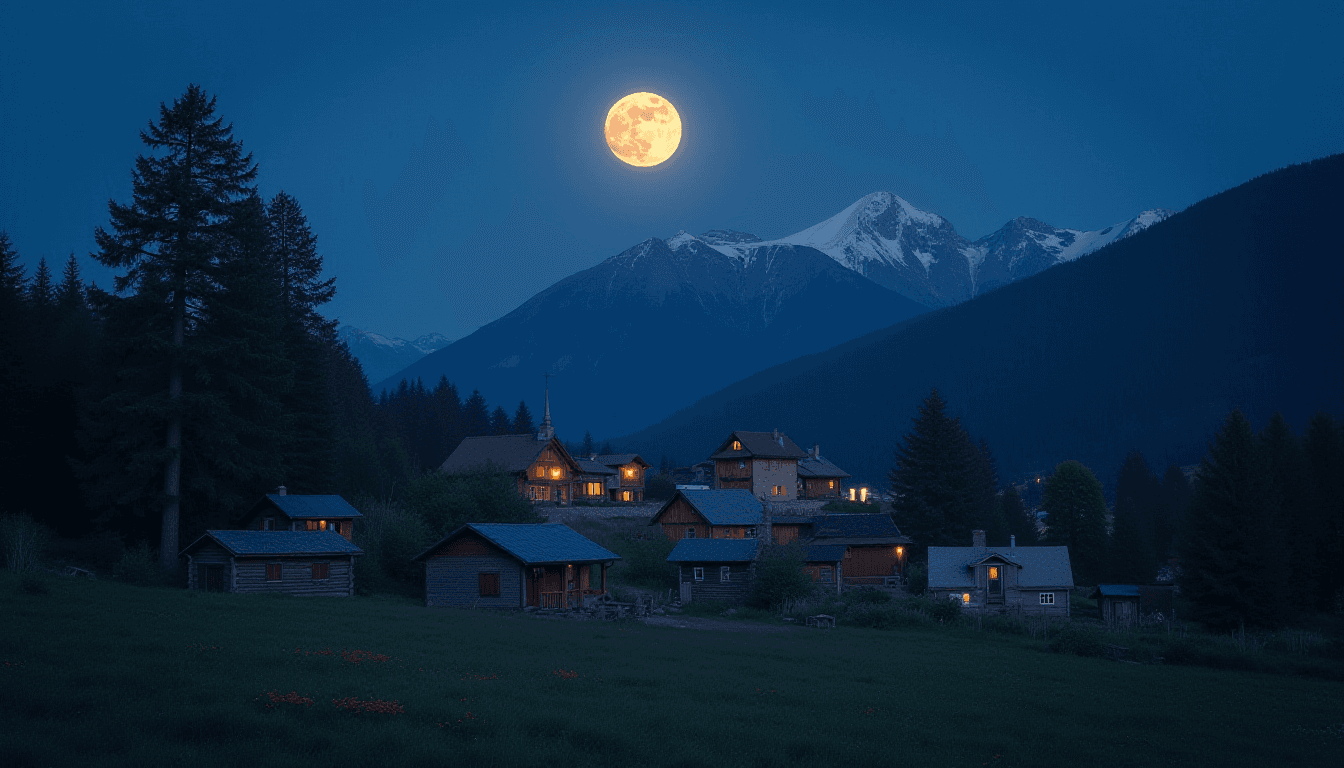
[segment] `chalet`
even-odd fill
[[[275,494],[268,494],[252,506],[239,521],[238,528],[260,531],[333,531],[351,542],[354,520],[361,517],[360,513],[339,495],[310,495],[288,494],[285,486],[280,486]]]
[[[262,530],[209,530],[180,553],[188,559],[188,589],[246,593],[279,593],[308,596],[349,596],[354,594],[354,558],[364,553],[344,537],[329,529],[324,531]]]
[[[745,601],[750,594],[754,579],[759,542],[753,539],[740,539],[683,538],[679,540],[666,561],[677,565],[681,601],[685,603],[700,600],[740,603]]]
[[[563,608],[581,605],[584,598],[606,594],[606,571],[620,557],[562,524],[502,524],[470,523],[455,530],[413,559],[426,564],[426,605],[522,609],[526,607]]]
[[[610,454],[594,456],[593,460],[615,471],[617,476],[613,480],[609,480],[608,494],[611,501],[642,502],[644,498],[646,472],[652,466],[636,454]]]
[[[719,490],[744,489],[756,497],[783,500],[796,500],[798,485],[798,461],[808,455],[791,440],[776,430],[770,433],[737,431],[732,433],[709,458],[715,462],[716,486]]]
[[[813,449],[803,458],[799,460],[797,465],[798,485],[798,497],[805,499],[841,499],[843,492],[843,481],[851,475],[820,455],[819,445],[814,445]]]
[[[649,525],[660,525],[665,536],[674,541],[685,539],[756,539],[757,529],[763,522],[763,503],[745,489],[723,490],[699,490],[679,489],[650,520]]]
[[[888,514],[823,514],[814,518],[804,543],[809,546],[829,545],[843,547],[844,574],[843,579],[845,584],[884,584],[894,577],[898,579],[903,576],[905,565],[905,553],[912,540],[903,536]]]
[[[619,471],[592,459],[576,458],[580,471],[574,494],[575,500],[600,501],[605,501],[609,499],[608,488],[616,482]]]
[[[935,598],[959,600],[965,609],[976,611],[1003,611],[1011,609],[1067,616],[1070,612],[1069,594],[1074,585],[1067,546],[986,547],[984,531],[974,531],[972,547],[928,547],[928,592]]]

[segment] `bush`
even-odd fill
[[[1051,638],[1047,646],[1054,652],[1086,657],[1097,657],[1104,656],[1106,652],[1105,644],[1097,631],[1069,622],[1065,622],[1051,632]]]
[[[156,553],[147,543],[142,542],[139,546],[125,551],[113,567],[112,572],[114,578],[127,583],[142,586],[155,586],[164,584],[166,579]]]
[[[911,565],[906,570],[907,591],[912,595],[921,596],[927,591],[927,572],[925,568],[919,565]]]
[[[675,493],[675,483],[669,475],[663,473],[659,473],[648,478],[646,482],[645,493],[645,498],[650,500],[659,499],[670,499]]]
[[[845,500],[834,500],[828,502],[821,507],[823,511],[835,513],[864,514],[870,514],[878,512],[879,508],[879,504],[873,503],[852,502]]]
[[[655,538],[641,539],[618,538],[610,542],[610,547],[623,558],[617,565],[619,578],[627,584],[661,590],[677,587],[677,567],[666,561],[676,543],[660,535]]]
[[[930,618],[943,623],[950,623],[959,619],[962,614],[962,605],[959,600],[947,599],[940,600],[924,600],[924,611]]]
[[[754,607],[768,608],[772,610],[783,610],[791,603],[807,596],[813,592],[813,583],[810,575],[803,569],[804,563],[802,546],[795,542],[788,545],[766,547],[756,563],[755,578],[750,603]]]
[[[882,607],[869,603],[861,603],[838,618],[838,623],[853,626],[887,630],[930,626],[934,621],[927,615],[917,610],[912,610],[902,605]]]
[[[885,591],[869,587],[865,587],[848,592],[842,596],[846,604],[872,605],[879,604],[886,604],[892,602],[892,597],[890,593]]]
[[[404,493],[405,508],[421,517],[436,534],[442,536],[468,522],[523,523],[541,522],[532,505],[518,493],[515,477],[488,469],[472,474],[450,475],[438,472],[429,472],[411,480]]]
[[[354,543],[366,553],[356,571],[357,590],[364,591],[359,585],[362,579],[367,587],[386,586],[379,577],[380,573],[393,580],[405,583],[417,582],[423,578],[422,566],[413,559],[439,538],[420,515],[394,502],[365,501],[360,504],[361,512],[354,534]]]
[[[6,567],[12,571],[24,573],[36,570],[45,559],[50,540],[49,531],[26,514],[7,515],[0,519],[0,550],[3,554]]]

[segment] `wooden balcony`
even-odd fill
[[[607,592],[602,589],[571,589],[573,590],[543,591],[539,593],[539,607],[545,609],[556,609],[582,607],[584,597],[591,596],[600,596]]]

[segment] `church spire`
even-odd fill
[[[544,417],[536,438],[542,441],[550,441],[554,436],[554,430],[552,425],[549,404],[549,377],[550,373],[543,374],[546,382],[545,387],[545,396]]]

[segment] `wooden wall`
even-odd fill
[[[693,526],[696,530],[696,538],[709,538],[711,534],[711,528],[703,517],[699,515],[684,498],[678,497],[666,508],[658,519],[667,538],[673,541],[678,541],[685,537],[686,529]]]
[[[772,536],[775,544],[784,545],[796,540],[799,538],[801,526],[793,524],[784,524],[772,523]]]
[[[352,557],[348,555],[324,557],[298,557],[234,558],[234,572],[233,591],[241,593],[281,593],[305,596],[349,596],[353,594],[353,580]],[[281,579],[277,581],[268,581],[265,576],[267,563],[281,563]],[[313,563],[328,563],[328,579],[316,580],[312,578],[312,567]]]
[[[204,564],[213,565],[225,565],[225,572],[224,581],[226,589],[232,582],[232,558],[224,549],[213,543],[205,543],[197,551],[188,556],[188,589],[206,590],[206,586],[200,579],[200,565]]]
[[[690,583],[692,601],[715,601],[739,604],[745,602],[751,592],[754,575],[754,563],[684,563],[679,565],[679,579],[681,583]],[[720,568],[726,564],[730,569],[730,582],[720,581]],[[705,580],[698,582],[694,580],[694,567],[703,567],[705,571]]]
[[[852,577],[868,577],[896,575],[898,562],[895,545],[861,547],[852,545],[847,548],[845,563],[846,575]]]
[[[446,552],[442,549],[426,561],[426,606],[448,606],[502,608],[521,608],[523,604],[523,568],[514,558],[492,547],[483,552],[470,552],[468,547]],[[482,572],[499,572],[500,594],[497,598],[480,597],[479,576]],[[460,542],[460,538],[451,543]]]

